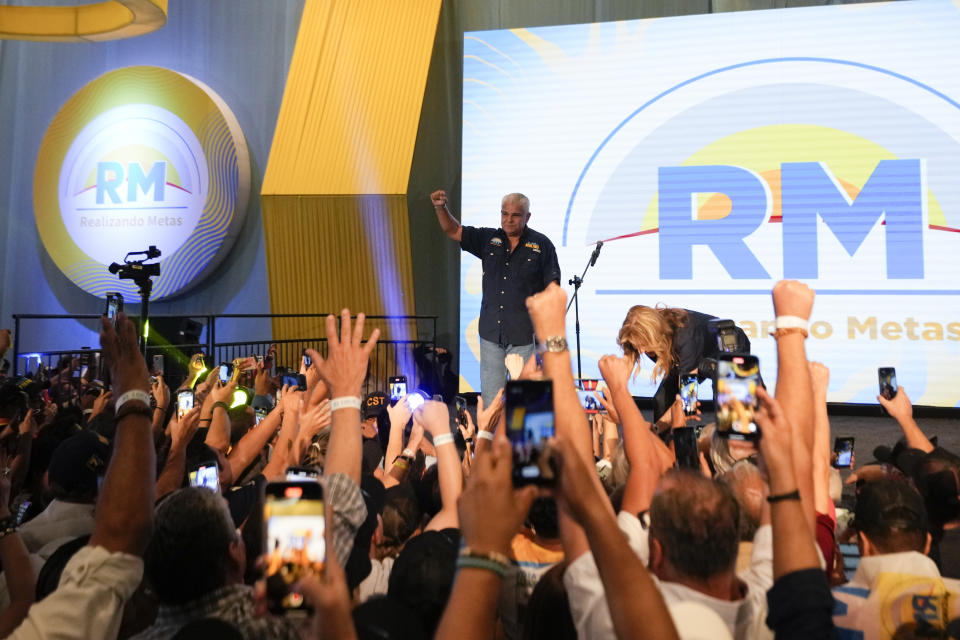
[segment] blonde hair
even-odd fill
[[[654,308],[642,305],[636,305],[629,310],[618,335],[618,344],[637,372],[639,372],[639,361],[641,353],[652,352],[656,358],[655,366],[651,375],[651,381],[666,376],[673,368],[676,363],[674,348],[674,340],[677,330],[687,323],[687,312],[683,309],[664,307]]]

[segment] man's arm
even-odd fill
[[[607,355],[599,360],[599,366],[612,398],[623,429],[624,449],[631,466],[624,492],[621,510],[634,515],[649,508],[656,486],[662,473],[662,463],[656,449],[657,446],[663,447],[663,454],[669,456],[665,446],[651,431],[650,424],[646,422],[628,390],[628,379],[633,366],[628,359]]]
[[[888,400],[882,396],[878,396],[878,401],[899,424],[904,434],[908,447],[919,449],[928,453],[934,450],[934,446],[921,430],[913,418],[912,403],[907,395],[904,387],[900,386],[897,393],[892,399]]]
[[[454,218],[447,205],[447,197],[446,192],[442,190],[438,190],[431,194],[431,200],[440,226],[446,235],[453,240],[460,242],[462,238],[462,227],[458,221]]]
[[[415,421],[421,422],[431,434],[436,451],[438,478],[441,497],[441,509],[428,523],[426,530],[440,530],[446,528],[458,528],[457,503],[462,491],[462,475],[458,453],[449,426],[449,414],[446,404],[427,400],[414,414]]]
[[[812,463],[814,444],[814,412],[813,389],[805,351],[805,336],[799,332],[792,332],[777,337],[778,374],[776,396],[792,428],[795,445],[793,449],[794,469],[803,508],[811,533],[815,532],[814,490]],[[774,286],[772,294],[775,316],[794,316],[808,321],[811,315],[815,295],[813,290],[798,281],[782,280]]]
[[[336,318],[330,314],[325,321],[329,350],[327,360],[317,352],[308,348],[308,354],[312,359],[312,365],[331,391],[333,417],[324,476],[328,477],[339,472],[345,474],[359,485],[361,473],[362,441],[360,426],[360,399],[363,382],[366,376],[369,357],[379,338],[379,329],[374,329],[366,343],[362,343],[365,314],[359,313],[354,327],[348,308],[341,311],[341,336],[336,336]],[[357,407],[335,407],[338,399],[356,398]]]
[[[546,351],[543,355],[543,366],[544,376],[553,381],[555,428],[557,437],[567,439],[586,465],[592,465],[593,461],[588,423],[577,394],[574,385],[569,351],[556,352]],[[538,337],[544,341],[552,337],[565,337],[565,320],[566,294],[558,285],[551,283],[544,291],[527,299],[526,303]],[[567,511],[559,510],[560,535],[567,561],[571,562],[589,550],[589,543],[583,530]],[[608,502],[607,508],[612,516],[613,512]]]
[[[197,432],[199,425],[199,407],[195,407],[178,420],[175,416],[171,422],[171,444],[165,464],[157,481],[156,488],[157,500],[181,488],[186,471],[186,452],[187,446]]]
[[[89,545],[102,547],[111,552],[123,552],[142,557],[152,529],[155,494],[154,478],[156,466],[151,427],[151,409],[147,403],[138,399],[128,401],[119,408],[113,452],[103,483],[96,509],[96,519]],[[101,346],[110,368],[115,397],[120,400],[127,391],[138,390],[149,396],[149,376],[145,361],[139,350],[136,329],[122,312],[117,317],[117,329],[103,316],[101,323]]]

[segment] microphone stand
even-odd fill
[[[580,330],[578,296],[579,290],[590,267],[594,266],[599,256],[600,250],[603,245],[603,241],[599,241],[585,267],[581,276],[574,276],[568,283],[573,285],[575,290],[571,300],[565,312],[569,312],[570,306],[573,305],[575,309],[575,325],[577,360],[577,379],[582,381],[581,353]]]

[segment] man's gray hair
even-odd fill
[[[508,202],[513,202],[519,205],[525,213],[529,213],[529,200],[523,193],[509,193],[502,198],[502,206]]]

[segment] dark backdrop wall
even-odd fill
[[[444,0],[427,85],[408,191],[417,313],[439,315],[438,343],[452,350],[456,364],[459,351],[459,247],[439,230],[428,195],[435,189],[446,188],[454,211],[459,216],[461,160],[462,37],[465,31],[487,30],[649,18],[717,12],[847,3],[831,0]],[[490,202],[490,226],[498,224],[498,202]],[[517,184],[517,190],[524,191],[523,184]],[[504,149],[504,156],[508,158],[510,150]]]
[[[44,132],[61,105],[82,86],[105,72],[130,65],[155,65],[182,72],[206,83],[227,102],[243,128],[251,158],[251,191],[245,224],[232,250],[215,272],[190,291],[178,297],[151,305],[151,313],[197,314],[270,312],[259,194],[304,0],[169,0],[169,23],[157,32],[137,38],[101,43],[55,43],[0,40],[0,228],[2,232],[2,290],[0,294],[0,327],[12,326],[12,313],[101,313],[103,302],[76,287],[56,268],[37,235],[33,212],[33,178],[37,154]],[[21,333],[21,349],[65,348],[97,344],[92,322],[64,325],[56,332],[51,324]],[[237,334],[258,331],[269,337],[270,324],[247,321],[233,325]],[[231,326],[217,326],[218,339],[231,340]],[[117,247],[119,261],[125,252],[147,247]],[[35,0],[19,0],[13,4],[39,4]],[[78,4],[75,0],[59,4]]]

